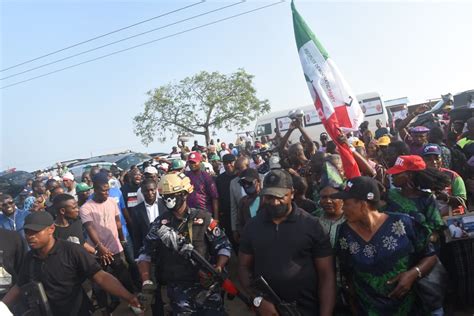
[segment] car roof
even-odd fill
[[[137,153],[128,153],[124,154],[115,154],[99,156],[88,159],[83,160],[73,165],[76,166],[87,164],[103,162],[114,163],[120,160],[125,157],[136,154]]]

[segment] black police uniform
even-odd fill
[[[207,289],[202,286],[199,279],[199,267],[195,266],[188,260],[174,250],[167,247],[161,240],[158,233],[159,229],[164,225],[172,228],[185,237],[187,242],[192,241],[195,250],[210,262],[219,255],[230,256],[231,250],[230,242],[223,231],[219,227],[208,211],[189,208],[183,219],[177,218],[173,212],[167,212],[160,216],[151,224],[149,232],[144,241],[144,245],[140,252],[139,261],[154,257],[155,262],[157,262],[157,277],[159,281],[167,283],[167,290],[173,311],[176,315],[196,315],[202,313],[206,315],[225,315],[222,298],[219,292],[211,293],[203,304],[196,301],[196,296]]]

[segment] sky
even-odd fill
[[[0,170],[13,167],[29,171],[46,167],[63,160],[86,157],[129,149],[141,152],[169,152],[176,140],[163,143],[154,142],[145,148],[133,131],[133,117],[142,111],[147,91],[170,82],[175,82],[203,70],[230,74],[241,67],[253,75],[258,98],[269,100],[273,110],[290,109],[312,103],[303,75],[294,38],[290,1],[272,7],[153,43],[148,45],[34,80],[0,90]],[[295,6],[333,59],[356,94],[373,91],[379,92],[385,100],[407,96],[413,101],[424,101],[450,92],[455,93],[474,88],[474,9],[471,1],[297,1]],[[136,1],[83,1],[0,0],[0,68],[3,69],[91,38],[200,1],[152,0]],[[0,87],[46,73],[248,10],[277,2],[249,0],[236,6],[14,77],[0,81]],[[184,10],[0,73],[1,78],[92,48],[236,2],[232,1],[208,1]],[[227,143],[235,140],[235,132],[216,131]]]

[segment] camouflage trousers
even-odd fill
[[[224,309],[223,299],[220,290],[208,292],[208,290],[201,286],[198,282],[197,284],[167,284],[167,293],[173,312],[173,316],[186,316],[190,315],[195,316],[223,316],[227,315]]]

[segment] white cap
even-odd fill
[[[152,166],[149,166],[144,169],[144,173],[154,174],[158,174],[158,172],[156,168]]]
[[[271,156],[269,160],[269,165],[270,169],[280,169],[282,168],[279,162],[280,162],[280,158],[279,157],[274,155],[275,156]]]
[[[68,172],[63,175],[63,180],[67,180],[74,181],[74,175],[70,172]]]

